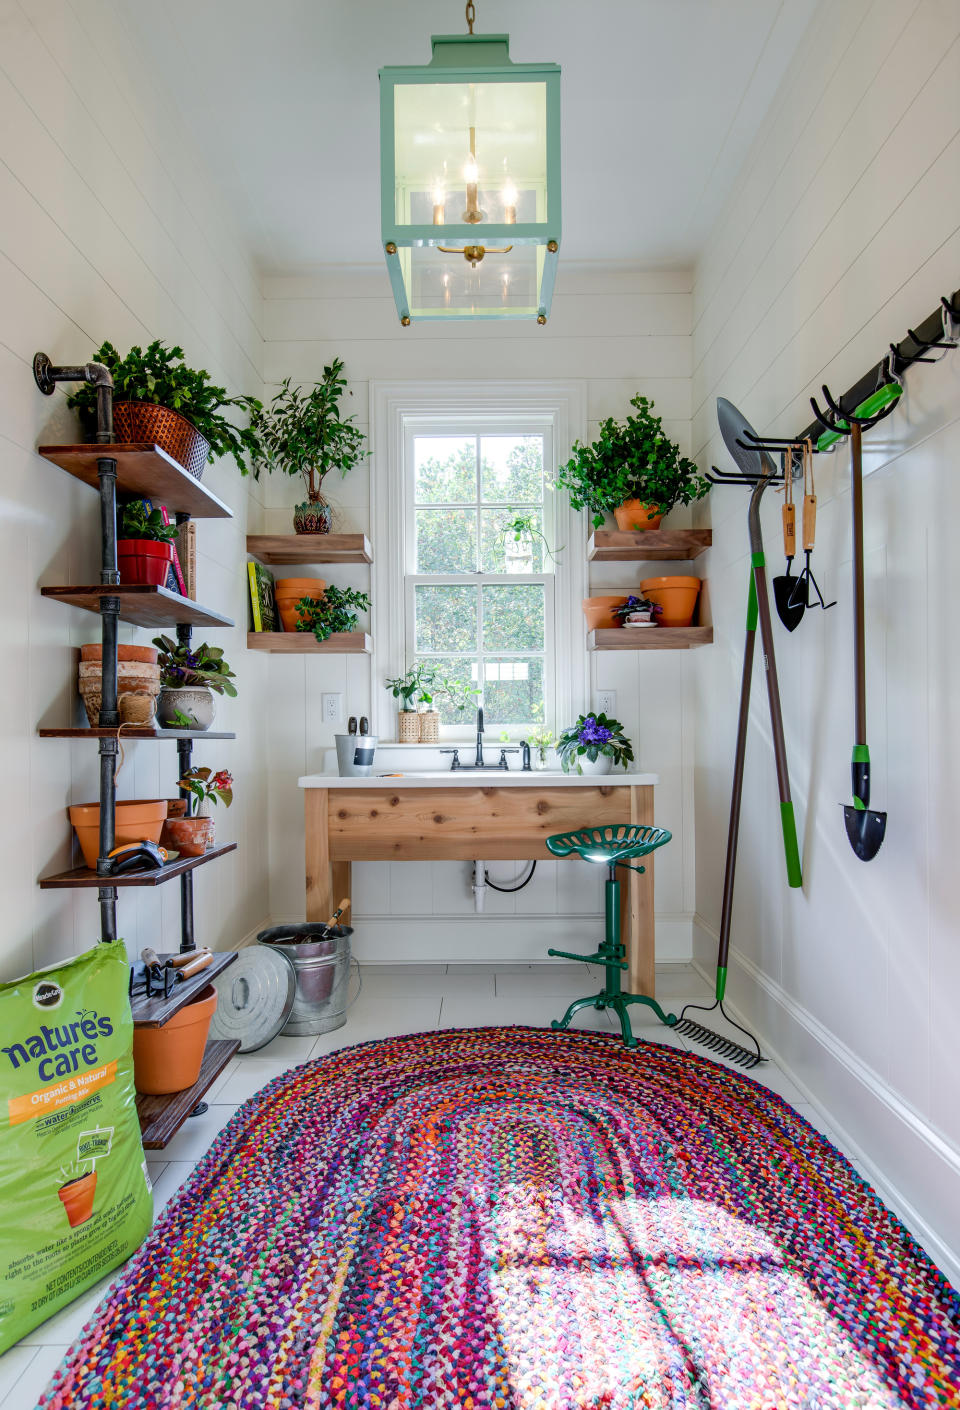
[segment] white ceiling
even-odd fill
[[[513,60],[558,62],[563,68],[563,259],[686,265],[695,259],[783,77],[818,0],[477,0],[477,32],[510,31]],[[157,84],[170,90],[183,119],[208,158],[263,273],[296,273],[334,265],[379,263],[379,66],[429,62],[431,32],[465,32],[462,0],[190,0],[126,0],[124,11]]]

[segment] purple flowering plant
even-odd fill
[[[576,723],[563,731],[558,739],[557,752],[564,773],[575,769],[578,774],[582,774],[582,759],[586,758],[593,763],[602,755],[611,757],[615,764],[625,766],[635,759],[631,743],[624,733],[622,723],[603,714],[592,712],[586,715],[580,715]]]
[[[166,634],[153,639],[153,643],[158,649],[161,685],[168,689],[195,687],[206,687],[219,694],[236,697],[237,691],[233,684],[234,674],[223,657],[222,648],[211,647],[205,642],[192,648],[185,643],[172,641]]]

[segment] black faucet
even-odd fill
[[[527,740],[521,741],[522,763],[522,771],[531,771],[531,750]]]
[[[483,744],[484,723],[483,708],[478,706],[477,719],[476,748],[475,761],[475,767],[479,769],[484,768]]]

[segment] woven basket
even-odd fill
[[[113,405],[114,434],[118,442],[154,444],[170,456],[197,480],[201,479],[210,451],[209,443],[183,415],[171,409],[147,403],[119,401]]]
[[[438,743],[440,737],[439,733],[440,715],[438,711],[426,711],[419,714],[420,728],[419,737],[420,743]]]
[[[420,715],[413,711],[398,711],[398,738],[400,743],[418,743],[420,739]]]

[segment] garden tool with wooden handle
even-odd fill
[[[804,495],[802,517],[803,549],[805,554],[805,566],[797,580],[791,603],[795,601],[804,609],[815,605],[827,610],[836,604],[836,600],[826,603],[811,570],[810,557],[815,545],[817,500],[815,489],[812,442],[808,439],[804,444]],[[816,595],[817,601],[811,604],[810,593],[811,586]]]
[[[804,602],[797,594],[799,580],[791,576],[792,565],[796,554],[796,508],[793,498],[793,449],[784,452],[784,502],[782,509],[784,551],[787,563],[787,573],[773,580],[774,599],[777,612],[782,624],[792,633],[803,618]]]

